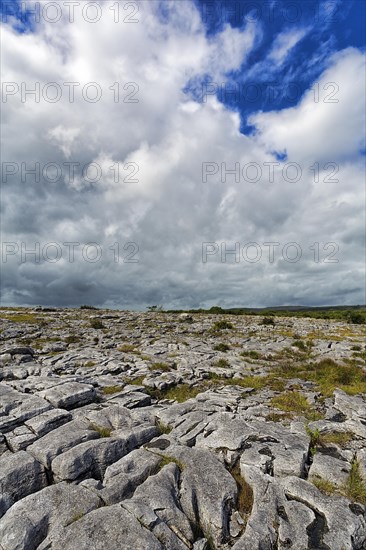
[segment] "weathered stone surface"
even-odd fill
[[[126,509],[117,504],[112,506],[106,507],[93,511],[74,522],[63,530],[54,541],[52,545],[52,550],[75,550],[75,546],[79,550],[107,550],[130,550],[134,548],[154,550],[164,550],[164,547],[152,533],[146,528],[130,513]]]
[[[312,481],[318,478],[324,479],[337,486],[342,487],[346,483],[351,467],[350,463],[345,460],[340,460],[337,458],[319,452],[313,457],[313,461],[309,475],[309,480]]]
[[[160,438],[161,443],[156,447],[153,442],[145,447],[154,452],[158,452],[167,457],[172,457],[177,460],[183,465],[180,487],[180,500],[183,511],[191,522],[201,525],[202,529],[206,536],[211,536],[217,545],[227,540],[229,536],[228,527],[230,514],[237,497],[237,487],[235,481],[218,459],[207,450],[186,447],[172,444],[163,449],[158,449],[165,446],[163,441],[170,441],[165,438]]]
[[[322,396],[322,387],[306,378],[306,365],[327,357],[340,362],[346,369],[350,358],[362,368],[362,326],[312,319],[276,318],[273,326],[261,325],[261,317],[191,314],[181,319],[177,314],[59,310],[38,309],[39,325],[1,320],[0,345],[0,463],[1,495],[0,550],[134,549],[195,550],[257,550],[362,550],[365,546],[365,506],[342,497],[355,458],[360,475],[366,480],[366,420],[364,395],[354,396],[337,389],[333,396]],[[307,406],[284,411],[271,400],[286,391],[305,397]],[[288,363],[289,368],[302,366],[302,377],[266,378]],[[337,485],[336,492],[328,495],[315,488],[318,479]],[[218,331],[213,327],[217,320],[230,320],[234,328]],[[97,330],[90,327],[91,317],[102,319],[105,330]],[[322,419],[307,424],[307,418],[314,417],[315,410]],[[341,339],[342,327],[347,329],[347,337]],[[38,351],[25,354],[24,346]],[[18,348],[19,353],[3,353]]]
[[[55,458],[58,455],[65,452],[72,447],[89,440],[99,438],[99,433],[87,427],[86,425],[79,421],[72,421],[48,433],[39,439],[27,448],[27,451],[46,467],[49,469],[51,467],[51,463]]]
[[[72,415],[65,410],[61,409],[52,409],[45,412],[26,421],[25,425],[31,430],[39,437],[40,437],[68,422],[72,419]]]
[[[162,521],[164,521],[169,527],[187,546],[194,541],[194,537],[191,526],[187,518],[180,508],[179,493],[179,483],[181,474],[177,465],[174,462],[166,465],[158,474],[149,477],[145,482],[136,489],[132,500],[150,507]]]
[[[323,494],[311,484],[305,481],[295,477],[289,477],[282,480],[284,490],[287,497],[303,503],[325,519],[322,536],[324,544],[333,550],[362,550],[366,545],[366,524],[364,511],[360,514],[356,514],[351,511],[348,501],[342,497],[330,497]]]
[[[108,466],[113,463],[126,454],[126,445],[124,440],[120,439],[116,439],[108,437],[97,440],[87,441],[78,445],[56,457],[52,462],[51,468],[54,475],[57,480],[64,480],[71,481],[82,478],[91,477],[98,479],[102,479],[105,471]]]
[[[5,454],[0,457],[0,517],[17,501],[30,494],[38,491],[47,485],[47,480],[45,471],[42,465],[29,454],[23,450],[13,454]]]
[[[95,398],[95,390],[93,386],[81,383],[68,382],[58,385],[43,391],[39,392],[39,395],[51,403],[55,408],[64,408],[68,409],[76,406],[81,406],[92,402]]]
[[[82,516],[90,512],[101,505],[100,499],[90,491],[79,485],[71,485],[64,483],[60,483],[45,488],[34,494],[28,496],[17,502],[0,520],[0,545],[3,550],[36,550],[46,538],[50,544],[52,539],[61,528],[66,526]]]
[[[104,476],[103,483],[105,487],[100,494],[104,501],[108,504],[114,504],[130,497],[138,486],[146,480],[149,476],[155,474],[162,459],[158,456],[143,449],[136,449],[131,452],[107,468]]]

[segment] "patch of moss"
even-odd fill
[[[31,313],[20,313],[18,314],[7,314],[3,315],[3,319],[6,320],[16,323],[38,324],[42,323],[44,321],[36,315]]]

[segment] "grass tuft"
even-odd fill
[[[102,388],[102,393],[106,395],[109,395],[114,394],[119,392],[124,388],[121,386],[116,385],[114,386],[106,386]]]
[[[89,428],[97,432],[102,438],[109,437],[110,437],[110,435],[113,430],[110,428],[103,427],[98,425],[94,423],[91,423]]]
[[[304,395],[297,391],[288,391],[276,396],[271,399],[271,404],[277,408],[286,412],[291,413],[295,415],[299,415],[304,416],[309,420],[315,421],[321,419],[322,415],[312,407]]]
[[[216,344],[213,349],[216,351],[225,352],[227,352],[230,348],[230,346],[224,343],[218,343],[220,344]]]

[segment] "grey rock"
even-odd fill
[[[95,431],[89,428],[83,423],[79,421],[72,421],[48,433],[39,439],[27,448],[27,451],[47,468],[50,469],[51,463],[58,455],[79,444],[89,440],[99,438],[99,434]]]
[[[47,485],[46,473],[44,467],[28,453],[24,451],[20,451],[16,453],[6,453],[0,457],[0,485],[1,489],[0,504],[0,517],[17,501],[30,494],[38,491]]]
[[[158,456],[141,448],[134,450],[107,468],[103,480],[104,487],[100,494],[104,501],[108,504],[114,504],[132,496],[136,488],[150,476],[156,473],[157,468],[162,459]]]
[[[36,550],[40,544],[47,539],[50,544],[57,532],[80,517],[99,507],[101,503],[100,499],[90,491],[79,485],[71,485],[64,483],[60,483],[45,488],[34,494],[28,496],[14,504],[0,520],[0,531],[1,549],[6,550]]]
[[[73,382],[66,383],[58,385],[43,391],[39,392],[39,395],[51,403],[55,408],[67,408],[65,409],[73,408],[75,405],[80,406],[90,403],[95,399],[96,393],[94,387],[90,385]]]
[[[130,550],[133,548],[139,549],[160,550],[164,550],[164,547],[152,533],[146,528],[127,510],[117,504],[115,505],[95,510],[84,516],[65,528],[52,543],[52,550],[75,550],[75,544],[79,550],[107,550]]]
[[[282,483],[286,496],[304,504],[320,515],[325,518],[326,525],[323,534],[323,542],[329,546],[332,550],[362,550],[366,545],[366,524],[364,511],[361,515],[354,514],[349,507],[349,503],[345,498],[341,497],[332,498],[321,493],[317,488],[307,481],[294,477],[289,477],[282,480]]]
[[[72,419],[72,415],[68,411],[61,409],[52,409],[45,412],[26,421],[25,425],[31,430],[39,437],[41,437],[46,434],[64,424],[68,422]]]
[[[309,474],[309,482],[320,478],[326,480],[339,487],[341,487],[346,481],[352,466],[346,461],[318,452],[314,455]]]

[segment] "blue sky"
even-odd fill
[[[21,14],[18,2],[3,3],[1,31],[3,96],[2,109],[3,165],[1,227],[3,233],[2,304],[92,305],[141,309],[155,303],[171,308],[259,306],[290,304],[321,305],[365,303],[365,186],[364,179],[365,157],[365,3],[358,0],[309,2],[273,0],[234,1],[194,0],[118,2],[118,20],[114,1],[99,2],[99,19],[91,24],[95,7],[85,14],[86,1],[79,4],[71,21],[63,0],[58,1],[60,19],[53,22],[43,14],[49,2],[38,3],[42,15],[38,23],[32,14],[35,2],[27,1],[28,12]],[[97,177],[84,177],[87,167],[94,167]],[[88,91],[101,93],[97,101],[89,100]],[[70,82],[74,82],[74,100],[70,102]],[[96,259],[88,257],[88,247],[96,253]],[[71,258],[69,242],[76,243]],[[31,93],[38,85],[39,97]],[[71,176],[70,163],[76,166]]]

